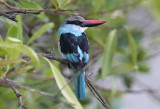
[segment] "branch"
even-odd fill
[[[150,89],[142,89],[140,90],[132,90],[120,91],[122,93],[132,93],[136,94],[143,93],[148,93],[153,94],[154,93],[158,93],[158,90]]]
[[[73,104],[63,100],[64,99],[57,98],[57,95],[52,95],[54,94],[47,93],[43,91],[41,91],[27,87],[20,85],[17,84],[13,81],[8,79],[4,79],[0,78],[0,86],[4,87],[8,87],[8,88],[12,86],[14,86],[16,88],[29,91],[30,92],[31,92],[39,94],[53,98],[67,104],[72,104],[73,106]]]
[[[5,12],[1,12],[0,10],[0,16],[3,16],[7,18],[16,22],[17,22],[16,17],[16,15],[15,14],[9,15],[11,14],[6,14]]]
[[[15,82],[11,80],[5,79],[0,78],[0,86],[7,87],[14,86],[16,88],[25,90],[36,93],[46,96],[48,96],[53,98],[56,96],[53,95],[42,91],[38,91],[38,90],[27,87],[16,84]]]
[[[66,12],[67,11],[77,11],[77,8],[76,10],[72,9],[61,10],[53,9],[37,9],[27,8],[23,8],[15,7],[2,0],[0,0],[0,3],[4,5],[6,5],[4,6],[14,11],[6,12],[0,12],[0,16],[3,16],[13,21],[17,22],[16,17],[17,14],[32,14],[37,15],[41,13],[42,12],[47,12],[59,14],[67,15],[71,14],[69,15],[80,15],[78,13],[74,13]]]
[[[152,94],[160,92],[159,91],[159,89],[152,89],[146,88],[148,89],[144,88],[146,89],[132,90],[134,89],[122,90],[118,90],[115,92],[119,93],[123,93],[124,94],[128,93],[137,94],[145,93]],[[95,85],[95,87],[102,90],[109,91],[111,92],[111,89],[107,89],[103,87],[98,86],[100,85]]]
[[[63,59],[53,55],[54,54],[36,54],[40,57],[45,57],[49,59],[59,61],[60,63],[68,65],[70,63],[65,59]],[[20,58],[28,58],[28,56],[24,54],[23,54],[18,57]]]
[[[147,84],[136,78],[136,80],[138,83],[138,85],[142,86],[140,87],[144,87],[148,90],[145,91],[148,92],[149,95],[153,98],[159,102],[160,102],[160,95],[159,97],[158,93],[160,90],[159,89],[155,90],[150,89],[151,86],[150,86]],[[155,91],[157,94],[158,95],[155,95]]]
[[[48,81],[53,80],[54,82],[54,78],[52,77],[53,78],[48,78],[39,82],[30,84],[23,84],[26,86],[33,86],[41,84]]]
[[[22,96],[18,90],[13,86],[11,84],[11,87],[16,95],[18,99],[18,105],[19,109],[24,108],[24,109],[28,109],[24,104],[22,100]]]
[[[109,105],[107,103],[103,97],[96,89],[89,79],[88,80],[87,76],[85,76],[85,80],[86,84],[95,97],[97,98],[106,109],[110,109]]]
[[[12,6],[6,2],[2,0],[0,0],[0,3],[4,5],[8,8],[13,10],[22,11],[35,11],[44,12],[48,12],[60,14],[66,15],[70,14],[71,15],[78,15],[78,13],[69,13],[67,12],[67,13],[63,11],[75,11],[77,10],[67,9],[69,10],[64,10],[50,9],[39,9],[25,8],[21,8]]]
[[[42,57],[46,57],[46,58],[58,61],[62,63],[63,64],[69,64],[69,62],[65,59],[60,58],[56,56],[49,54],[38,54],[38,56]]]
[[[42,11],[33,12],[21,11],[11,11],[7,12],[4,13],[8,14],[13,14],[15,13],[20,14],[33,14],[37,15],[41,13]]]

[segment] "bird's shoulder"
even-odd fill
[[[65,54],[70,53],[74,53],[72,52],[77,53],[78,52],[77,47],[78,46],[77,39],[75,35],[71,33],[64,33],[66,34],[61,34],[60,39],[60,43],[61,51]]]
[[[72,52],[74,51],[77,52],[77,46],[79,46],[82,51],[83,52],[84,52],[88,53],[89,51],[89,45],[87,36],[83,31],[80,36],[77,36],[71,33],[69,33],[61,34],[60,38],[60,42],[61,48],[69,51],[69,52],[73,51]]]

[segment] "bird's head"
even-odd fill
[[[59,30],[59,34],[70,32],[72,32],[72,33],[76,31],[76,32],[78,35],[77,31],[85,32],[83,31],[89,27],[92,27],[100,25],[104,23],[105,23],[105,21],[95,20],[85,20],[83,17],[79,16],[73,16],[68,18],[63,22],[63,23],[60,28]]]
[[[92,27],[100,25],[104,23],[105,23],[105,21],[95,20],[85,20],[83,17],[79,16],[74,16],[70,17],[65,20],[65,24],[70,24],[77,25],[81,27]]]

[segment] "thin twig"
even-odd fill
[[[0,0],[0,3],[4,5],[8,8],[13,10],[24,11],[35,11],[44,12],[48,12],[60,14],[66,15],[70,14],[71,15],[78,15],[78,13],[73,13],[63,12],[66,11],[76,11],[72,9],[64,10],[50,9],[39,9],[25,8],[21,8],[12,6],[6,2],[2,0]]]
[[[9,11],[4,13],[8,14],[12,14],[14,13],[21,14],[32,14],[37,15],[41,13],[42,11],[31,12],[25,11]]]
[[[96,89],[89,79],[88,80],[87,76],[85,76],[85,80],[86,84],[95,97],[97,98],[106,109],[110,109],[109,105],[107,103],[103,97]]]
[[[40,57],[45,57],[49,59],[58,61],[63,64],[67,64],[68,66],[69,62],[65,59],[63,59],[58,57],[51,54],[36,54]],[[20,58],[28,58],[28,56],[24,54],[23,54],[18,57]]]
[[[158,89],[154,91],[155,90],[150,90],[150,87],[152,87],[147,84],[143,82],[139,79],[136,78],[136,82],[138,82],[138,86],[139,85],[146,88],[147,89],[149,89],[147,91],[150,96],[159,102],[160,102],[160,95],[159,97],[158,92],[156,96],[155,93],[156,92],[160,91]]]
[[[158,93],[158,90],[150,89],[143,89],[139,90],[129,90],[121,91],[119,92],[126,93],[132,93],[137,94],[144,93],[148,93],[153,94],[154,93]]]
[[[17,22],[16,17],[16,15],[15,14],[9,15],[11,14],[6,14],[5,12],[1,12],[0,10],[0,16],[2,16],[14,21]]]
[[[49,54],[38,54],[38,56],[42,57],[40,56],[45,57],[46,57],[46,58],[58,61],[62,63],[63,64],[67,64],[68,66],[69,62],[65,59],[63,59],[53,55]]]
[[[15,76],[20,73],[23,73],[21,72],[25,70],[23,69],[27,70],[32,69],[32,66],[26,69],[24,69],[28,66],[26,65],[29,64],[33,61],[29,60],[28,62],[22,65],[17,69],[11,72],[7,72],[5,75],[7,79],[8,78]]]
[[[30,84],[23,84],[26,86],[33,86],[38,85],[51,80],[54,80],[53,76],[52,78],[48,78],[39,82]]]
[[[24,109],[28,109],[24,104],[22,100],[22,95],[20,93],[14,86],[10,85],[11,89],[12,88],[18,99],[18,105],[19,109],[24,108]]]
[[[9,86],[14,86],[16,88],[25,90],[36,93],[44,95],[44,96],[48,96],[54,98],[55,96],[55,95],[47,93],[42,91],[38,91],[38,90],[27,87],[20,85],[16,84],[15,82],[11,80],[5,79],[0,78],[0,86],[11,87]]]
[[[59,98],[57,98],[57,95],[55,95],[42,91],[37,90],[35,89],[20,85],[17,84],[13,81],[8,79],[4,79],[0,78],[0,86],[4,87],[8,87],[9,89],[10,86],[14,86],[16,88],[29,91],[30,92],[31,92],[43,95],[43,96],[47,96],[55,99],[67,104],[72,104],[73,106],[73,103],[71,103]]]
[[[22,2],[19,0],[14,0],[17,2],[21,4],[21,6],[24,6]]]
[[[158,89],[151,89],[147,88],[149,89],[146,88],[145,89],[133,90],[134,89],[122,90],[118,90],[115,92],[120,93],[126,94],[129,93],[136,94],[147,93],[152,94],[160,92],[160,90]],[[102,87],[98,86],[100,85],[95,85],[95,87],[102,90],[111,92],[112,90],[113,89],[109,89]]]

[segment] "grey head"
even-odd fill
[[[68,18],[64,21],[81,21],[82,22],[86,20],[82,17],[80,16],[79,16],[73,16]]]
[[[73,24],[81,26],[82,23],[86,21],[85,20],[83,17],[79,16],[74,16],[67,18],[64,22],[67,24]]]
[[[73,16],[68,18],[62,23],[65,24],[70,24],[77,25],[81,27],[92,27],[100,25],[104,23],[105,23],[105,21],[95,20],[85,20],[83,17],[79,16]]]

